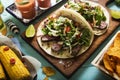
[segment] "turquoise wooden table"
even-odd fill
[[[113,34],[109,36],[95,51],[84,63],[69,79],[70,80],[115,80],[108,75],[103,72],[97,68],[95,66],[91,65],[91,61],[93,61],[93,60],[102,49],[117,31],[120,30],[120,26],[112,33]],[[65,77],[45,59],[40,55],[39,55],[37,51],[35,50],[28,44],[22,39],[20,35],[16,35],[9,31],[8,33],[9,35],[13,35],[19,42],[21,47],[20,48],[24,55],[28,55],[33,57],[37,59],[41,62],[42,66],[51,66],[56,72],[56,74],[48,79],[51,80],[69,80]],[[6,20],[11,19],[20,29],[20,34],[21,34],[26,30],[27,26],[23,24],[18,20],[6,11],[4,10],[3,14],[1,15],[4,21],[8,21]],[[45,78],[45,74],[42,73],[42,69],[40,68],[38,72],[37,77],[35,80],[43,80]],[[1,0],[1,1],[3,4],[5,8],[14,2],[14,0]],[[119,10],[118,9],[115,5],[114,7],[114,3],[109,6],[111,9],[115,9]]]

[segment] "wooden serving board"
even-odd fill
[[[36,36],[32,38],[26,38],[25,36],[25,32],[24,32],[21,34],[22,38],[36,50],[37,50],[40,55],[41,55],[55,67],[66,77],[68,78],[72,76],[75,71],[91,56],[94,52],[105,39],[118,27],[119,23],[118,21],[114,20],[110,17],[110,25],[106,33],[101,36],[95,36],[95,38],[91,46],[86,52],[79,56],[74,58],[68,59],[61,59],[55,58],[45,53],[39,46],[37,42],[37,36]],[[108,0],[99,0],[99,3],[105,7],[105,5],[107,1]],[[37,32],[38,25],[39,27],[40,22],[38,22],[38,23],[34,25]],[[108,11],[110,10],[106,7],[106,8]]]

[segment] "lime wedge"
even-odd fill
[[[110,10],[111,16],[115,19],[120,19],[120,11],[112,10]]]
[[[33,24],[29,25],[25,32],[26,37],[31,38],[29,37],[34,37],[35,33],[35,29]]]

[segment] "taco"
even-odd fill
[[[94,38],[94,34],[92,30],[92,29],[87,21],[78,13],[72,10],[68,9],[59,9],[54,13],[52,14],[47,18],[41,22],[38,28],[37,35],[37,39],[38,43],[43,50],[48,54],[53,56],[57,58],[71,58],[79,55],[85,52],[90,46]]]
[[[72,1],[67,1],[69,2],[65,4],[65,8],[71,9],[77,12],[83,16],[89,23],[91,26],[93,30],[95,35],[100,35],[104,34],[107,30],[109,26],[109,14],[107,10],[101,5],[97,3],[90,1],[77,1],[77,2],[70,0]]]

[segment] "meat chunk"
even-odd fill
[[[42,35],[41,40],[41,41],[46,42],[55,40],[59,40],[61,38],[52,36],[46,35]]]
[[[74,0],[74,2],[77,2],[75,3],[82,1],[80,0]]]
[[[106,29],[107,27],[107,23],[103,21],[102,21],[100,25],[101,26],[96,27],[102,30]]]
[[[57,43],[54,43],[51,48],[52,50],[57,52],[61,50],[62,47],[63,46]]]
[[[71,55],[74,56],[76,56],[79,52],[81,48],[81,47],[82,46],[78,45],[74,47],[73,47]]]

